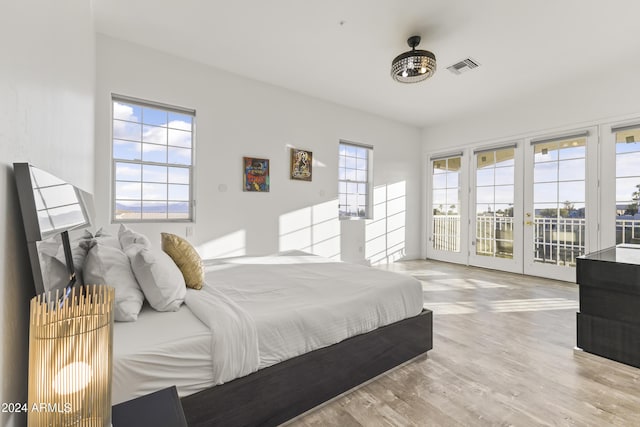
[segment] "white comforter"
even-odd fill
[[[211,329],[214,376],[217,384],[245,375],[259,369],[319,348],[337,343],[345,339],[418,314],[423,308],[421,283],[411,277],[363,266],[333,261],[308,254],[291,253],[277,256],[252,258],[247,257],[217,261],[207,265],[206,283],[202,290],[188,290],[185,302],[197,317]]]

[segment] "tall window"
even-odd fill
[[[460,188],[461,156],[452,156],[454,157],[432,159],[432,192],[433,226],[432,244],[434,249],[452,252],[460,252]]]
[[[193,173],[193,151],[195,111],[122,97],[114,96],[112,100],[113,114],[113,149],[112,153],[113,173],[113,186],[112,219],[117,222],[136,221],[188,221],[193,219],[192,189]]]
[[[371,218],[371,193],[370,188],[372,147],[368,146],[344,142],[340,142],[339,147],[339,187],[338,191],[339,201],[339,215],[341,219],[354,218]]]
[[[640,201],[640,126],[629,129],[625,127],[615,132],[616,142],[616,244],[627,243],[640,244],[640,215],[639,211]]]

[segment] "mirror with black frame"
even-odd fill
[[[81,270],[84,250],[76,244],[70,244],[68,232],[91,226],[93,215],[92,195],[51,174],[28,163],[14,163],[14,172],[30,259],[36,293],[60,290],[63,294],[76,283],[81,284]]]

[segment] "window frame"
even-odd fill
[[[351,180],[345,179],[340,179],[340,164],[338,163],[338,216],[340,220],[365,220],[373,218],[373,151],[374,147],[370,145],[344,140],[339,140],[338,151],[338,161],[340,160],[341,154],[341,148],[343,145],[367,150],[366,181]],[[348,195],[353,193],[348,192],[344,193],[340,192],[340,184],[344,182],[347,184],[349,183],[364,184],[366,189],[365,200],[365,212],[364,216],[343,215],[341,212],[340,196],[344,194]],[[345,165],[345,170],[347,169]]]
[[[195,194],[195,179],[196,141],[196,110],[112,93],[110,99],[111,107],[110,132],[111,138],[110,143],[111,175],[110,183],[111,187],[110,213],[111,223],[195,223],[195,209],[196,205]],[[114,106],[116,102],[131,104],[141,108],[149,108],[161,110],[167,113],[174,113],[191,116],[191,155],[190,164],[169,163],[169,158],[164,162],[143,161],[141,154],[140,159],[118,159],[114,157],[114,121],[123,119],[116,119],[114,115]],[[188,191],[188,214],[186,218],[170,218],[168,208],[166,218],[144,218],[142,210],[142,192],[140,196],[141,207],[140,218],[121,219],[116,217],[116,163],[124,163],[138,165],[142,168],[146,165],[151,166],[174,167],[187,169],[189,178]],[[139,123],[143,129],[145,125],[140,117],[140,122],[129,122],[133,123]],[[130,181],[139,182],[141,186],[144,182],[141,175],[140,181]],[[167,198],[158,202],[169,202],[167,193]],[[167,185],[170,184],[167,176]],[[175,148],[187,148],[177,146]]]

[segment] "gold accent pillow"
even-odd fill
[[[195,289],[201,289],[204,283],[204,270],[201,258],[197,252],[189,242],[181,237],[170,233],[161,233],[162,250],[168,254],[173,260],[182,273],[187,287]]]

